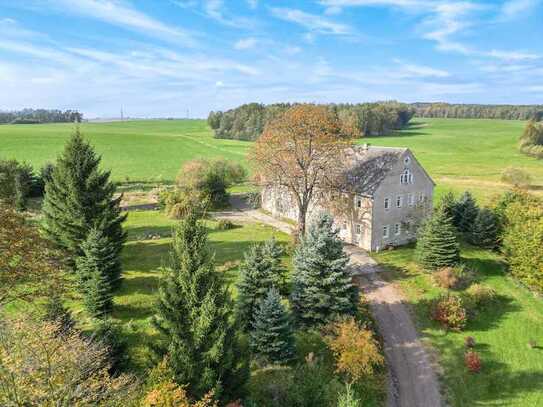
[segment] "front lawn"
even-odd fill
[[[482,405],[543,406],[543,301],[509,278],[499,256],[495,253],[466,246],[462,248],[462,259],[477,271],[478,280],[496,290],[501,298],[497,304],[479,312],[468,324],[463,332],[445,331],[429,318],[429,301],[435,298],[444,290],[434,285],[429,274],[422,272],[413,261],[413,248],[402,248],[375,254],[374,258],[387,269],[383,276],[398,284],[404,292],[414,311],[423,339],[436,349],[441,367],[446,395],[451,405],[458,407]],[[484,366],[479,374],[470,374],[464,366],[464,338],[471,335],[476,341],[475,349],[481,356]],[[529,347],[529,341],[536,341],[536,347]]]

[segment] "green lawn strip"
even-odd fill
[[[538,298],[507,276],[499,256],[495,253],[463,246],[462,256],[465,261],[477,270],[479,281],[496,289],[501,298],[497,304],[482,311],[470,321],[463,332],[446,332],[429,319],[429,301],[437,297],[443,290],[434,286],[429,275],[420,271],[413,261],[413,248],[403,248],[375,254],[375,259],[387,269],[386,277],[400,285],[412,307],[424,340],[429,342],[438,352],[448,399],[453,406],[499,405],[516,406],[543,406],[543,347],[529,348],[528,343],[532,340],[537,341],[540,347],[543,340],[543,300]],[[482,356],[483,368],[479,374],[469,374],[464,366],[464,340],[466,336],[473,336],[477,343],[476,350]]]

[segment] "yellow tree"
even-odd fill
[[[345,159],[343,157],[347,148],[351,146],[351,136],[343,133],[338,117],[326,107],[302,103],[291,108],[271,121],[255,144],[250,157],[255,169],[257,179],[264,187],[273,186],[288,191],[292,196],[298,208],[298,235],[305,235],[307,212],[315,198],[331,188],[337,188],[337,177],[344,172]]]

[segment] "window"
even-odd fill
[[[411,208],[414,204],[414,198],[413,194],[409,193],[407,196],[408,202],[408,204]]]
[[[419,198],[419,202],[421,202],[421,203],[425,201],[425,195],[424,193],[420,193]]]
[[[397,208],[401,208],[403,203],[403,196],[399,195],[398,197],[397,195],[396,204]]]
[[[385,198],[384,201],[384,209],[387,210],[389,209],[390,205],[390,200],[389,198]]]
[[[410,161],[410,156],[409,158],[408,156],[404,158],[404,163],[405,165],[409,165]]]
[[[404,228],[406,233],[409,234],[411,230],[411,223],[408,221],[407,220],[404,224]]]
[[[341,227],[342,230],[346,230],[347,228],[347,222],[342,222]]]
[[[405,169],[402,173],[400,177],[400,180],[401,184],[409,184],[413,183],[414,178],[413,175],[409,169]]]
[[[384,238],[388,238],[389,236],[389,226],[387,225],[386,224],[383,228],[383,236]]]
[[[360,224],[356,224],[355,227],[355,233],[359,235],[360,233],[361,235],[361,226]]]
[[[357,208],[361,208],[362,206],[362,199],[360,198],[356,198],[356,206]]]
[[[401,227],[400,223],[396,223],[394,226],[394,231],[395,235],[400,235],[401,231]]]

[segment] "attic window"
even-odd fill
[[[405,165],[409,165],[410,163],[410,156],[409,158],[408,156],[404,158],[404,163]]]
[[[409,169],[405,169],[402,173],[400,177],[400,180],[401,184],[409,184],[413,183],[413,175]]]

